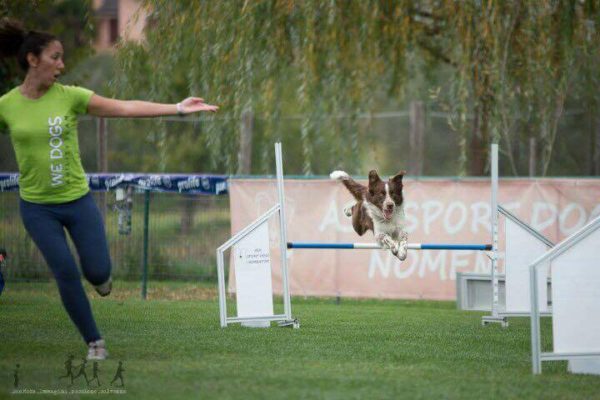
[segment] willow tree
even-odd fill
[[[515,173],[519,172],[513,147],[523,136],[534,135],[542,142],[541,160],[544,174],[551,159],[557,123],[572,82],[587,67],[589,80],[597,79],[588,62],[598,62],[598,0],[583,2],[572,0],[508,1],[365,0],[345,1],[287,0],[221,1],[143,0],[143,7],[150,13],[144,44],[122,43],[118,56],[122,72],[118,76],[114,87],[122,94],[144,93],[148,98],[176,100],[189,93],[199,93],[220,105],[221,123],[206,124],[198,144],[209,150],[211,167],[235,172],[238,143],[238,122],[244,110],[251,110],[263,120],[262,139],[260,171],[270,171],[271,141],[281,135],[280,122],[283,115],[298,114],[302,118],[299,142],[303,173],[323,172],[320,160],[327,158],[332,165],[360,159],[360,141],[357,117],[360,113],[377,111],[381,104],[374,100],[384,96],[400,99],[408,78],[406,64],[410,53],[419,53],[432,63],[449,64],[453,69],[453,78],[439,90],[439,102],[446,105],[450,113],[449,121],[461,141],[459,174],[483,174],[488,143],[503,139]],[[187,142],[193,138],[158,135],[156,142],[165,161],[181,156],[174,149],[174,141]],[[355,161],[349,168],[356,170],[360,165]],[[597,94],[587,93],[592,98],[597,100]]]
[[[519,168],[517,160],[522,143],[533,137],[539,144],[540,173],[545,176],[549,169],[560,120],[567,97],[584,98],[583,103],[589,114],[598,117],[598,73],[600,46],[600,2],[596,0],[582,2],[574,0],[542,0],[533,2],[516,0],[502,1],[460,2],[442,2],[434,14],[452,21],[445,32],[451,39],[456,68],[456,84],[449,89],[450,100],[456,102],[452,123],[461,137],[464,171],[473,174],[480,174],[484,168],[485,151],[489,142],[502,142],[512,172],[516,175],[526,172]],[[472,113],[472,119],[466,117],[467,113]],[[590,135],[597,135],[592,128]]]
[[[316,172],[315,164],[325,152],[334,160],[358,160],[359,149],[355,115],[371,109],[373,99],[378,92],[398,93],[404,79],[405,48],[411,41],[410,1],[402,2],[359,1],[352,2],[290,1],[239,1],[202,2],[148,0],[143,4],[151,12],[144,44],[124,43],[119,52],[119,61],[123,71],[115,87],[123,94],[144,93],[151,97],[174,100],[187,93],[199,93],[221,106],[219,117],[232,122],[207,125],[203,134],[206,146],[211,149],[213,164],[229,171],[235,170],[237,142],[237,122],[244,111],[250,109],[265,121],[263,134],[265,143],[280,135],[279,118],[284,112],[302,115],[300,139],[304,173]],[[262,169],[270,170],[271,145],[265,146]],[[328,127],[320,123],[324,115],[351,115],[350,119],[330,118]]]

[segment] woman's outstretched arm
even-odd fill
[[[219,109],[217,106],[206,104],[202,98],[193,97],[189,97],[177,104],[166,104],[134,100],[116,100],[93,94],[88,105],[88,113],[95,116],[102,117],[152,117],[169,115],[186,114],[204,111],[215,112]]]

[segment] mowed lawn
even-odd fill
[[[73,374],[77,374],[86,349],[61,306],[53,283],[10,283],[0,299],[0,398],[45,398],[41,395],[12,394],[16,369],[21,390],[47,391],[49,398],[84,398],[187,399],[292,399],[296,398],[367,399],[508,399],[600,399],[600,376],[568,375],[565,362],[544,363],[544,375],[531,375],[529,319],[511,319],[509,329],[493,326],[481,327],[481,314],[457,311],[453,302],[344,300],[338,306],[333,300],[292,298],[293,314],[301,321],[301,329],[286,328],[254,329],[236,326],[220,329],[216,293],[212,286],[183,283],[150,282],[149,300],[141,301],[136,284],[117,282],[114,294],[105,300],[91,294],[96,318],[109,346],[110,359],[99,363],[99,388],[96,380],[87,385],[82,374],[70,387],[70,378],[59,378],[66,373],[65,362],[71,353],[75,356]],[[544,349],[550,349],[550,320],[544,319]],[[110,386],[122,360],[124,388],[118,380]],[[86,370],[88,380],[93,378],[93,363],[88,363]]]

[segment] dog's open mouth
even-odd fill
[[[385,220],[390,220],[392,217],[393,213],[393,209],[389,209],[385,208],[387,209],[383,209],[383,215]]]

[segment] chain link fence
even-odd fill
[[[215,249],[230,237],[229,200],[228,195],[210,196],[150,192],[148,236],[148,278],[152,280],[193,280],[216,281]],[[142,276],[143,270],[145,193],[133,193],[130,211],[130,225],[123,203],[116,201],[115,192],[95,193],[95,200],[105,216],[105,226],[113,264],[113,274],[116,279],[137,280]],[[40,253],[23,227],[18,210],[18,192],[1,192],[0,197],[0,247],[5,247],[9,255],[4,276],[10,280],[46,280],[52,277]],[[73,254],[77,254],[71,242]]]

